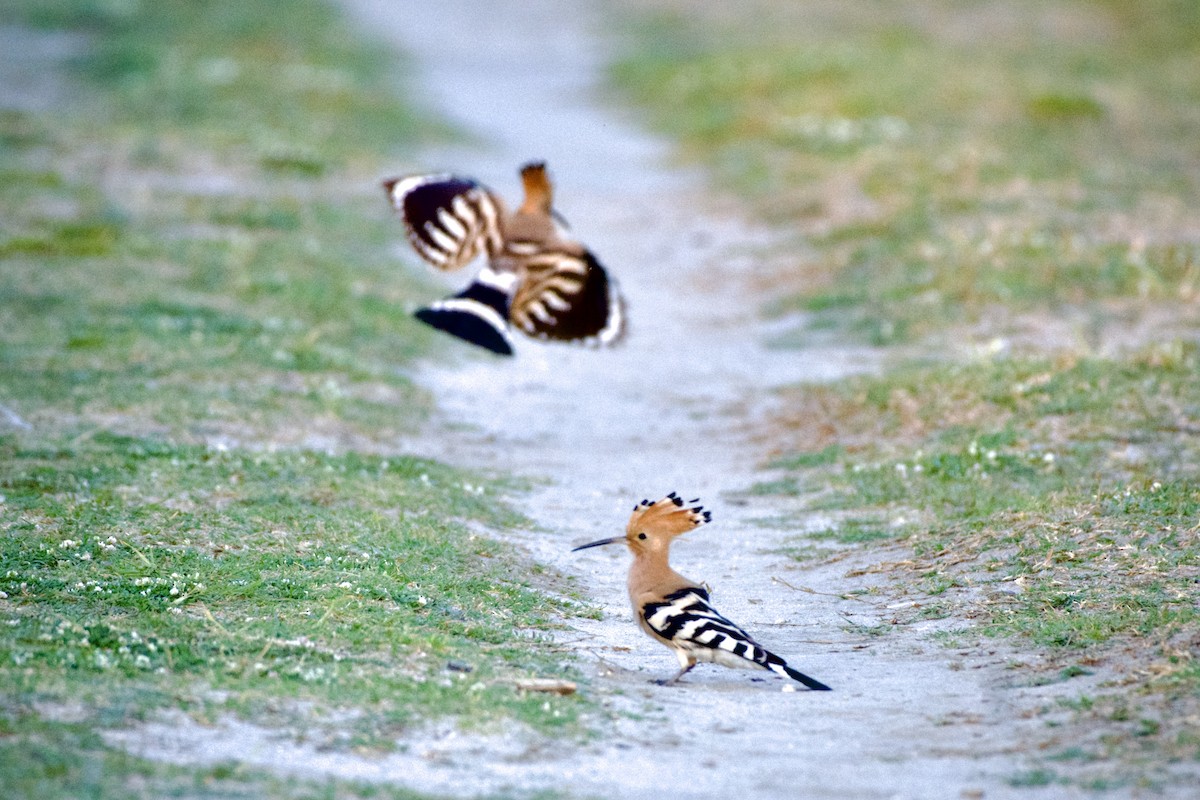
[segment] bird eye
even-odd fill
[[[643,540],[647,538],[645,533],[641,531],[638,535],[638,539]]]

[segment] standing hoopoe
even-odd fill
[[[592,253],[568,234],[563,219],[552,209],[552,187],[544,163],[534,162],[520,169],[525,197],[520,207],[511,214],[497,195],[473,179],[445,174],[419,175],[390,179],[383,183],[392,204],[405,223],[409,241],[418,254],[435,267],[448,271],[464,267],[483,252],[488,261],[466,290],[415,312],[418,320],[502,355],[512,355],[509,322],[531,337],[603,345],[615,344],[624,331],[624,304],[615,284]]]
[[[741,629],[717,612],[710,603],[708,593],[703,587],[674,571],[668,561],[669,546],[673,538],[710,521],[712,516],[693,500],[687,504],[673,492],[655,503],[645,499],[634,509],[624,536],[609,538],[576,547],[573,551],[624,541],[635,557],[628,574],[628,589],[634,612],[641,627],[648,635],[674,650],[681,665],[680,671],[663,684],[675,683],[699,662],[711,662],[734,668],[762,668],[793,679],[813,690],[830,690],[828,686],[788,666],[782,658],[766,650]]]

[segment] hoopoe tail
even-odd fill
[[[802,684],[808,688],[815,691],[831,691],[831,687],[792,668],[780,660],[778,663],[771,663],[767,665],[770,670],[782,676],[788,677]]]

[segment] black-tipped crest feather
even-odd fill
[[[708,590],[671,570],[668,558],[669,545],[672,539],[712,520],[712,513],[701,505],[699,497],[689,501],[686,507],[680,495],[673,491],[657,501],[642,500],[634,508],[626,528],[626,535],[579,546],[575,550],[616,542],[625,542],[634,556],[628,583],[634,610],[644,630],[656,639],[674,650],[682,667],[674,677],[657,683],[674,684],[698,663],[706,662],[731,667],[758,667],[796,681],[815,691],[829,691],[829,686],[791,667],[781,658],[768,650],[713,608]]]

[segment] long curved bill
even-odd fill
[[[585,549],[625,541],[627,537],[623,536],[619,536],[596,541],[573,548],[571,552],[574,552]]]

